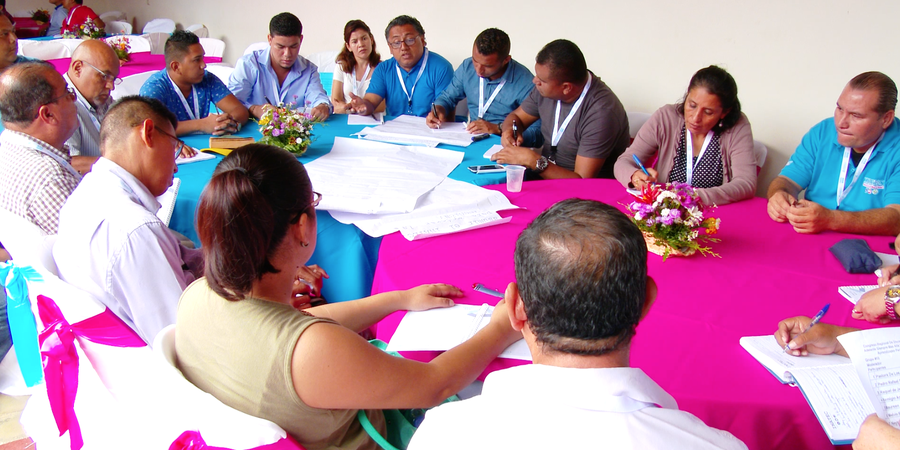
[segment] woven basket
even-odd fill
[[[662,256],[663,256],[667,248],[669,252],[668,256],[689,256],[695,253],[696,249],[687,249],[687,251],[682,251],[671,247],[667,245],[658,245],[655,243],[656,239],[650,233],[642,231],[647,247],[649,252]]]

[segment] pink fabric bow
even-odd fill
[[[140,347],[146,345],[138,335],[107,309],[103,313],[72,325],[69,324],[54,301],[48,297],[39,294],[37,298],[40,318],[45,327],[39,335],[39,340],[46,387],[51,409],[61,436],[68,430],[71,450],[80,450],[83,446],[83,439],[74,407],[78,386],[78,356],[74,341],[76,336],[83,337],[93,342],[119,347]]]

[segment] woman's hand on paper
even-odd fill
[[[887,286],[896,284],[900,284],[900,275],[896,275],[900,266],[900,265],[890,265],[892,266],[881,267],[881,275],[878,279],[878,286]]]
[[[457,287],[447,284],[439,283],[441,284],[434,284],[422,285],[405,291],[405,309],[409,311],[421,311],[436,308],[449,307],[455,304],[452,298],[458,298],[464,296],[463,292]]]
[[[884,297],[888,286],[878,288],[865,293],[856,304],[852,312],[852,318],[859,320],[865,320],[872,323],[886,324],[891,322],[890,316],[888,318]]]
[[[775,333],[776,340],[781,347],[790,344],[791,349],[788,353],[797,356],[805,356],[809,354],[830,354],[835,353],[847,356],[843,348],[837,340],[837,336],[853,331],[855,329],[820,323],[811,328],[808,332],[804,333],[809,327],[811,319],[803,316],[799,316],[783,320],[778,325],[778,329]]]

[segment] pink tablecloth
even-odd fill
[[[43,31],[50,26],[46,22],[39,24],[36,21],[29,17],[15,17],[15,30],[16,34],[19,39],[29,38],[41,36]]]
[[[141,73],[162,70],[165,66],[165,59],[163,55],[154,55],[147,52],[139,52],[131,55],[131,61],[122,66],[119,75],[120,78]],[[61,74],[66,73],[70,64],[71,58],[60,58],[46,61],[55,67]],[[221,62],[223,58],[217,57],[207,57],[203,58],[207,64]]]
[[[658,255],[649,255],[649,272],[659,285],[659,296],[648,316],[640,325],[632,344],[631,364],[642,369],[676,399],[681,409],[691,412],[711,426],[730,431],[753,449],[818,449],[832,447],[798,388],[783,385],[739,346],[740,337],[773,333],[779,320],[796,315],[813,315],[829,301],[832,307],[823,322],[866,328],[870,325],[850,318],[851,304],[837,293],[838,286],[875,283],[874,275],[848,275],[827,249],[834,243],[849,236],[830,232],[812,236],[796,234],[789,225],[772,222],[767,216],[765,199],[757,198],[736,204],[719,207],[713,215],[722,219],[721,242],[711,246],[722,258],[696,256],[663,261]],[[372,293],[412,287],[421,283],[448,282],[465,289],[467,297],[460,302],[496,304],[498,299],[470,290],[477,281],[502,292],[514,278],[513,258],[515,241],[520,231],[538,214],[557,201],[572,197],[600,200],[623,209],[631,196],[614,180],[563,180],[527,182],[521,193],[507,193],[511,203],[528,209],[500,213],[513,219],[507,224],[409,243],[398,232],[383,238]],[[388,342],[404,313],[394,313],[378,324],[377,337]],[[867,241],[875,251],[890,252],[888,245],[894,238],[868,236]],[[410,352],[407,357],[428,361],[436,355],[428,352]],[[496,360],[487,371],[518,363],[510,360]],[[490,186],[486,187],[506,193],[504,186]]]

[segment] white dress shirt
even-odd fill
[[[198,250],[191,250],[183,247],[156,215],[160,206],[156,199],[138,179],[110,160],[100,158],[69,198],[60,213],[59,237],[52,251],[61,279],[88,292],[98,299],[149,343],[162,328],[175,322],[178,301],[182,292],[202,271],[202,256]]]
[[[482,395],[463,401],[444,404],[428,412],[409,445],[409,449],[552,449],[596,448],[621,449],[747,449],[745,445],[729,433],[709,427],[692,414],[678,410],[675,400],[638,368],[577,369],[534,364],[515,367],[491,373],[485,380]]]

